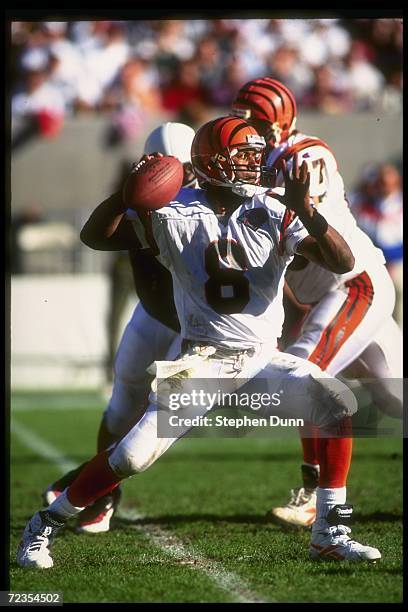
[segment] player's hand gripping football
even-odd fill
[[[149,160],[155,158],[159,157],[163,157],[163,154],[159,152],[153,152],[155,153],[148,154],[144,154],[140,159],[138,162],[133,162],[131,168],[130,173],[134,173],[135,172],[143,165]]]
[[[291,177],[285,161],[282,161],[282,169],[285,185],[285,193],[282,199],[285,206],[295,212],[301,219],[304,218],[312,217],[314,213],[309,193],[310,177],[306,161],[305,160],[299,168],[297,153],[293,157],[292,173]]]

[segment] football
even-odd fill
[[[138,164],[130,173],[125,182],[123,189],[123,196],[124,202],[129,208],[148,210],[153,210],[161,208],[173,199],[181,188],[183,180],[183,165],[176,157],[170,156],[164,156],[160,157],[156,157]]]

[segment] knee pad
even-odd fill
[[[313,415],[312,422],[319,427],[329,427],[338,423],[344,418],[353,416],[358,410],[358,402],[353,392],[342,382],[336,378],[319,376],[318,380],[312,375],[313,381],[310,391],[312,399],[313,405],[312,411]]]
[[[109,464],[118,476],[124,477],[128,477],[146,470],[156,459],[154,450],[140,448],[135,450],[133,453],[123,444],[119,443],[118,445],[109,458]]]

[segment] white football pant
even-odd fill
[[[222,390],[230,392],[245,389],[246,379],[259,379],[259,384],[264,392],[265,381],[268,381],[268,394],[279,393],[283,399],[281,407],[272,406],[267,413],[282,417],[301,418],[321,427],[327,427],[339,423],[344,417],[353,415],[357,410],[357,402],[353,394],[345,384],[321,371],[319,367],[309,361],[280,352],[275,348],[264,345],[257,347],[253,355],[245,351],[237,352],[230,352],[219,349],[213,354],[209,354],[209,346],[193,346],[178,359],[173,361],[159,361],[154,364],[157,377],[153,383],[149,406],[143,417],[118,444],[108,461],[117,474],[124,477],[146,470],[178,439],[187,433],[192,427],[182,426],[175,437],[158,437],[158,411],[168,412],[167,407],[160,405],[160,395],[154,391],[158,384],[158,392],[165,387],[172,391],[180,389],[179,382],[181,375],[183,392],[187,389],[190,379],[193,390],[196,379],[211,381],[222,380]],[[202,416],[208,414],[208,405],[194,406],[194,416]]]
[[[129,425],[141,417],[147,407],[147,400],[153,376],[146,372],[147,368],[156,360],[163,360],[169,353],[169,349],[174,341],[174,346],[169,358],[174,358],[181,350],[181,341],[178,334],[149,315],[139,301],[131,318],[124,331],[116,354],[114,368],[114,381],[111,398],[104,414],[105,423],[109,432],[121,438],[127,432]]]

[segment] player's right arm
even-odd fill
[[[96,250],[107,250],[111,251],[122,250],[127,250],[135,247],[136,236],[131,226],[130,222],[126,219],[125,214],[127,208],[123,201],[122,192],[120,189],[96,207],[82,229],[80,235],[81,241],[88,246]]]

